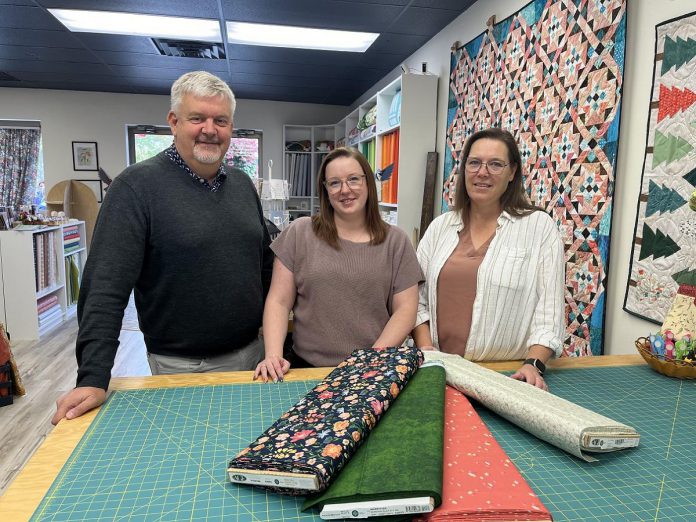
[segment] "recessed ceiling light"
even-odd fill
[[[380,33],[357,32],[277,25],[272,25],[238,22],[227,22],[228,41],[235,44],[312,49],[354,52],[365,52],[378,37]]]
[[[137,35],[153,37],[221,42],[220,24],[217,20],[177,17],[169,16],[119,12],[96,11],[65,9],[49,9],[47,10],[72,32],[83,32],[130,35]]]

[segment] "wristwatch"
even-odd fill
[[[523,364],[526,365],[528,364],[533,366],[538,372],[542,378],[546,370],[546,366],[545,365],[540,359],[536,358],[529,358],[531,359],[526,359]]]

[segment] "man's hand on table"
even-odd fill
[[[78,417],[91,410],[103,404],[106,399],[106,391],[100,388],[92,387],[77,387],[63,395],[56,401],[57,410],[51,421],[52,425],[57,425],[61,419],[65,418],[69,420]]]

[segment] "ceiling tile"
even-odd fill
[[[205,0],[194,2],[187,0],[121,0],[114,2],[94,0],[0,0],[0,69],[19,77],[18,82],[0,82],[0,86],[114,92],[168,94],[172,81],[185,72],[192,70],[208,70],[229,82],[240,98],[262,99],[348,105],[424,44],[472,4],[474,0]],[[216,19],[223,24],[225,19],[263,23],[323,27],[347,30],[379,32],[380,36],[365,53],[348,53],[227,44],[228,60],[216,60],[161,56],[149,37],[85,33],[71,33],[47,12],[47,8],[55,8],[120,11]]]

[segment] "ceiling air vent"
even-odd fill
[[[0,72],[0,81],[20,81],[19,79],[5,72],[1,71]]]
[[[224,47],[220,44],[216,43],[197,41],[174,40],[164,39],[158,39],[152,38],[153,42],[161,54],[166,56],[211,59],[225,59]]]

